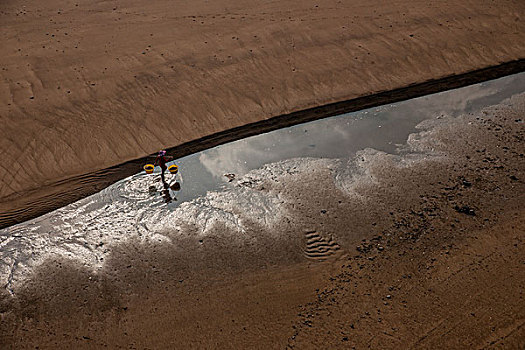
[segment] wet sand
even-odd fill
[[[84,196],[136,171],[143,161],[132,162],[120,168],[116,165],[143,157],[159,149],[185,145],[183,153],[240,136],[247,130],[239,129],[202,144],[191,141],[281,115],[280,125],[299,121],[300,116],[288,113],[433,81],[432,89],[452,87],[453,79],[443,85],[439,79],[509,62],[518,62],[514,69],[523,70],[525,23],[522,19],[525,5],[518,1],[455,1],[435,3],[407,1],[385,2],[356,1],[344,3],[338,1],[304,2],[287,1],[278,3],[225,1],[216,2],[196,1],[189,3],[127,1],[74,3],[54,1],[4,1],[0,6],[3,27],[0,96],[2,166],[0,170],[0,209],[3,226],[40,214]],[[367,105],[353,102],[345,106],[347,111]],[[368,105],[392,100],[371,98]],[[305,118],[319,117],[318,111],[311,111]]]
[[[158,241],[131,237],[112,247],[101,269],[95,271],[67,257],[48,259],[11,292],[2,290],[0,341],[9,348],[77,348],[81,347],[192,348],[384,348],[523,348],[525,304],[522,293],[525,282],[524,159],[525,94],[521,94],[497,106],[456,118],[441,116],[420,124],[421,132],[411,135],[400,156],[366,149],[347,162],[328,159],[299,159],[271,164],[240,179],[238,185],[253,195],[276,196],[275,222],[261,223],[256,216],[243,216],[235,206],[231,213],[238,214],[236,227],[218,221],[203,232],[190,220],[160,233]]]

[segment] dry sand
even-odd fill
[[[78,198],[104,186],[115,170],[96,172],[144,156],[162,148],[172,147],[215,133],[302,109],[342,101],[525,58],[525,3],[521,1],[378,1],[363,0],[347,1],[167,1],[35,1],[5,0],[0,5],[2,36],[0,107],[0,210],[3,226],[41,213]],[[119,169],[120,178],[138,169],[140,164],[134,163],[124,171]]]
[[[7,348],[204,348],[290,348],[303,349],[366,348],[381,349],[490,348],[523,349],[525,336],[525,268],[525,181],[524,139],[525,93],[500,106],[457,118],[442,118],[423,123],[421,133],[411,136],[401,157],[366,149],[349,162],[308,159],[270,166],[266,177],[240,182],[257,193],[277,193],[285,214],[270,228],[248,221],[241,233],[219,224],[204,236],[188,224],[177,232],[166,232],[173,242],[144,242],[134,236],[112,248],[102,270],[95,272],[68,258],[48,259],[9,295],[5,289],[0,296],[0,342]]]

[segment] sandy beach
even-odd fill
[[[297,158],[268,164],[236,179],[230,192],[207,194],[199,207],[187,205],[185,215],[158,217],[159,225],[144,226],[138,216],[135,231],[112,225],[120,240],[107,243],[102,236],[88,244],[75,235],[74,227],[48,226],[57,239],[95,253],[93,258],[53,252],[51,246],[36,247],[49,253],[32,265],[25,261],[12,261],[22,277],[8,275],[0,294],[0,347],[8,349],[134,348],[141,349],[437,349],[525,349],[525,155],[525,96],[524,92],[489,108],[455,117],[444,114],[422,122],[395,154],[364,147],[349,159]],[[455,86],[454,77],[471,81],[523,70],[525,51],[525,4],[520,1],[382,1],[221,2],[138,1],[84,2],[7,0],[1,3],[2,39],[0,106],[0,210],[3,226],[24,220],[74,201],[139,170],[145,156],[166,147],[179,156],[249,133],[250,122],[268,128],[316,118],[334,112],[391,101],[423,91],[437,91]],[[334,109],[302,111],[340,102]],[[10,237],[0,242],[0,251],[9,247]]]
[[[109,182],[131,174],[130,169],[110,169],[119,164],[146,156],[162,148],[170,148],[223,131],[292,112],[442,78],[525,58],[524,20],[525,5],[519,1],[451,1],[436,3],[421,1],[372,2],[368,1],[247,2],[225,1],[210,3],[206,1],[179,2],[159,1],[68,2],[54,1],[3,1],[0,8],[3,29],[0,90],[2,126],[0,130],[1,166],[0,206],[5,226],[64,205],[102,188]],[[131,164],[135,170],[141,164]]]

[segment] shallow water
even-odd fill
[[[167,183],[172,184],[177,180],[181,185],[180,191],[164,190],[158,170],[150,176],[143,172],[122,180],[94,195],[35,219],[0,231],[0,285],[12,292],[17,282],[22,280],[32,268],[48,256],[56,254],[77,259],[92,268],[100,268],[112,246],[133,237],[150,240],[172,240],[174,236],[163,234],[179,230],[181,222],[190,223],[197,227],[199,234],[204,234],[219,221],[235,230],[242,230],[242,216],[236,215],[240,208],[262,225],[271,226],[279,217],[279,194],[255,192],[238,184],[253,178],[269,176],[271,170],[287,171],[300,162],[289,161],[286,168],[266,168],[268,164],[304,157],[326,159],[327,162],[312,162],[318,166],[329,164],[328,160],[352,158],[360,149],[371,148],[389,153],[396,153],[398,146],[404,144],[411,133],[417,132],[416,127],[421,121],[447,115],[453,117],[496,104],[517,93],[525,91],[525,72],[492,81],[389,105],[338,116],[290,127],[223,145],[176,160],[180,170],[178,176],[167,175]]]

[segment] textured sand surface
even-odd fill
[[[101,179],[86,174],[214,133],[293,111],[357,97],[515,60],[525,58],[525,3],[521,1],[377,1],[212,1],[27,1],[10,0],[0,3],[2,42],[0,94],[0,212],[11,210],[11,218],[21,217],[26,208],[33,210],[60,202],[66,190],[54,188],[73,176],[79,187],[87,187]]]
[[[420,132],[411,135],[399,154],[390,154],[370,149],[361,150],[354,158],[345,160],[301,158],[269,164],[238,180],[237,186],[256,196],[276,198],[269,226],[263,214],[250,216],[251,204],[229,198],[222,201],[229,207],[218,220],[206,220],[204,227],[190,217],[171,221],[171,225],[149,226],[151,240],[136,234],[122,234],[122,240],[86,248],[108,250],[100,267],[95,269],[77,256],[52,254],[26,273],[25,279],[0,293],[0,343],[9,348],[218,348],[295,348],[299,349],[370,348],[378,349],[493,348],[523,349],[524,342],[525,231],[523,205],[525,198],[525,160],[523,150],[525,139],[525,93],[492,108],[455,118],[440,116],[419,124]],[[193,217],[207,219],[205,213]]]

